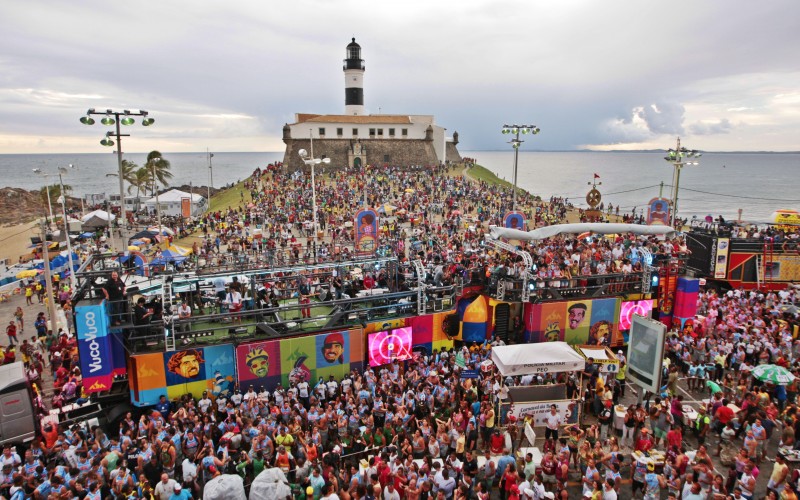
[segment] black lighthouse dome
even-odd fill
[[[346,55],[347,57],[344,61],[344,70],[352,69],[365,70],[364,61],[361,57],[361,46],[357,43],[353,37],[352,40],[346,47]]]

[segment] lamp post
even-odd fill
[[[312,198],[313,223],[314,239],[315,241],[318,233],[317,212],[316,198],[315,179],[315,166],[321,164],[329,164],[331,160],[328,158],[321,159],[313,157],[313,136],[310,135],[311,155],[304,149],[299,150],[299,155],[306,166],[310,166],[311,170]]]
[[[142,116],[142,126],[149,126],[154,123],[154,119],[148,116],[148,112],[144,110],[123,110],[122,112],[109,109],[104,110],[96,110],[90,107],[85,116],[80,118],[80,122],[86,125],[94,125],[95,121],[92,115],[104,115],[100,122],[104,125],[115,125],[115,131],[108,131],[100,142],[104,146],[110,147],[116,144],[110,137],[116,137],[119,187],[120,201],[120,217],[125,218],[125,208],[124,181],[122,163],[122,152],[121,137],[130,137],[130,134],[122,134],[120,130],[120,124],[128,126],[135,123],[134,116]],[[120,248],[122,249],[125,245],[120,237]],[[111,237],[113,242],[113,231],[111,231]]]
[[[213,173],[212,162],[211,158],[215,155],[213,153],[209,153],[207,148],[207,154],[209,174],[209,185],[207,191],[207,209],[210,211],[211,187],[213,187]]]
[[[539,127],[532,125],[514,125],[503,125],[502,132],[504,134],[511,134],[515,136],[509,142],[514,150],[513,190],[512,195],[512,211],[516,211],[517,182],[518,160],[519,147],[525,141],[520,139],[520,134],[524,135],[528,134],[537,135],[540,131]]]
[[[161,222],[160,206],[159,199],[159,195],[157,185],[157,180],[155,167],[158,162],[162,159],[158,157],[153,157],[150,161],[152,173],[151,174],[153,178],[153,186],[155,191],[157,219],[158,229],[159,235],[162,231]]]
[[[73,255],[69,233],[66,206],[66,197],[62,175],[69,171],[64,167],[58,167],[59,173],[59,178],[61,193],[60,199],[62,206],[62,212],[65,235],[67,243],[69,272],[70,287],[73,292],[76,288],[76,283],[74,273]],[[74,168],[74,165],[70,164],[69,167],[70,169]]]
[[[673,175],[672,200],[672,211],[670,219],[670,225],[674,228],[677,215],[678,205],[678,195],[680,179],[680,175],[682,168],[686,165],[699,165],[699,162],[690,160],[702,157],[702,152],[695,150],[690,150],[681,146],[680,138],[678,138],[676,149],[667,149],[664,159],[672,165],[674,169]]]

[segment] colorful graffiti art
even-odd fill
[[[408,324],[412,329],[412,352],[416,355],[424,356],[432,354],[433,350],[441,351],[443,349],[450,349],[453,345],[453,341],[447,337],[443,330],[442,325],[445,317],[448,313],[436,313],[436,314],[407,318]]]
[[[156,404],[161,395],[166,395],[171,400],[186,394],[191,394],[196,398],[201,398],[204,391],[215,396],[231,394],[235,380],[235,363],[233,346],[229,344],[161,353],[134,355],[130,357],[129,373],[131,377],[131,401],[137,406],[146,406]]]
[[[352,369],[363,369],[363,336],[361,330],[345,330],[312,336],[243,344],[236,348],[236,361],[239,384],[243,387],[251,385],[257,388],[262,386],[270,390],[274,389],[279,383],[287,387],[290,382],[307,381],[313,385],[320,377],[326,380],[333,374],[338,380]]]
[[[618,345],[620,341],[617,326],[619,304],[616,298],[601,299],[545,303],[541,304],[526,304],[524,309],[526,333],[529,342],[564,341],[572,345]]]

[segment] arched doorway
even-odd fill
[[[362,161],[360,157],[355,157],[353,161],[353,167],[356,168],[360,168],[362,165]]]

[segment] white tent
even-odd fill
[[[540,343],[492,347],[491,358],[503,376],[515,376],[529,374],[540,374],[581,370],[585,368],[585,359],[565,342],[542,342]]]
[[[198,215],[203,213],[206,201],[204,197],[199,194],[186,192],[174,189],[158,194],[158,203],[162,215],[178,216],[182,215],[182,199],[191,199],[191,216]],[[149,212],[154,212],[156,208],[156,196],[145,201],[145,206]]]
[[[95,210],[81,217],[81,222],[86,222],[94,217],[101,219],[107,222],[110,216],[110,220],[115,220],[116,216],[107,212],[103,210]]]

